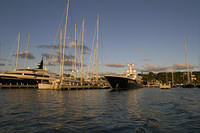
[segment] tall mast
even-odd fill
[[[29,48],[30,38],[30,33],[28,33],[27,48],[25,52],[25,61],[24,68],[26,68],[27,63],[27,59],[29,51],[28,52]]]
[[[77,48],[76,50],[77,42],[77,24],[75,24],[75,47],[74,45],[75,49],[74,64],[74,74],[75,72],[74,76],[76,80],[76,71],[77,73],[76,66],[76,60]]]
[[[69,4],[69,0],[68,0],[66,12],[65,26],[64,33],[64,38],[63,47],[63,51],[62,64],[62,76],[64,73],[64,57],[65,53],[66,39],[67,26],[68,20],[68,14]]]
[[[99,14],[97,17],[97,34],[96,47],[96,77],[98,80],[98,48],[99,34]]]
[[[83,18],[82,29],[82,40],[81,53],[81,74],[80,72],[81,76],[80,74],[81,80],[82,83],[83,79],[83,50],[84,36],[84,28],[85,22],[85,18]]]
[[[60,76],[62,76],[62,57],[61,59],[62,55],[62,35],[63,37],[62,33],[62,29],[60,29],[60,50],[59,55],[60,53],[59,57],[60,67]]]
[[[188,57],[187,44],[187,40],[185,36],[184,41],[185,55],[185,59],[187,70],[187,74],[188,84],[191,83],[190,78],[189,70]]]
[[[18,66],[18,59],[20,46],[20,31],[18,34],[18,45],[17,49],[16,62],[16,70]]]

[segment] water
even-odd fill
[[[200,133],[200,89],[196,88],[189,89],[185,88],[173,88],[170,90],[161,90],[158,88],[143,88],[143,89],[114,92],[110,92],[107,90],[84,90],[62,91],[27,89],[0,89],[0,133],[24,132],[27,133],[32,132],[36,133],[51,132],[90,132],[92,133],[105,132],[142,133],[150,133],[161,132],[166,133],[170,132],[195,133]]]

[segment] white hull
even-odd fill
[[[171,87],[171,85],[169,84],[160,84],[160,89],[170,89]]]
[[[53,89],[53,88],[52,84],[44,83],[39,83],[38,85],[38,89]]]

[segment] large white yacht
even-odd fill
[[[2,74],[0,74],[0,87],[3,88],[13,88],[32,87],[37,88],[39,83],[47,82],[46,83],[50,82],[51,79],[52,81],[52,74],[50,74],[48,70],[43,69],[43,58],[39,64],[38,63],[38,68],[33,69],[29,68],[23,69],[17,69],[11,72],[6,72]]]

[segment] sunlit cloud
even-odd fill
[[[98,74],[101,76],[108,75],[116,75],[118,73],[110,72],[102,72]]]
[[[183,70],[187,70],[187,65],[185,64],[174,64],[171,66],[159,66],[161,65],[156,66],[152,64],[149,64],[145,65],[143,70],[140,71],[147,72],[160,72],[169,70],[169,71],[173,70],[177,71],[176,70],[180,71]],[[188,68],[191,70],[196,68],[200,68],[199,66],[188,64]]]
[[[158,72],[165,71],[170,67],[168,66],[158,66],[160,65],[156,66],[152,64],[148,64],[145,66],[144,67],[143,71],[146,72]]]
[[[72,69],[70,68],[66,69],[63,70],[66,72],[72,72]]]
[[[56,58],[60,58],[60,56],[61,55],[57,54],[43,53],[42,52],[42,57],[45,57],[46,59],[50,59],[54,57]],[[65,54],[64,58],[67,59],[74,59],[74,55],[67,55]],[[61,58],[62,58],[62,57],[61,56]]]
[[[31,59],[35,59],[34,55],[31,53],[27,51],[20,53],[19,54],[19,58],[25,59],[23,58]],[[18,55],[14,54],[16,55],[12,55],[16,57]]]
[[[45,57],[47,59],[51,59],[49,58],[55,57],[58,55],[56,54],[44,53],[42,53],[42,57]]]
[[[54,66],[61,63],[60,62],[58,59],[51,59],[53,60],[49,60],[47,64],[51,66]],[[67,66],[72,66],[72,63],[74,66],[74,61],[69,59],[65,59],[64,65]],[[76,66],[80,66],[80,63],[76,63]],[[83,64],[83,67],[88,66],[85,64]]]
[[[58,49],[59,47],[59,45],[53,45],[41,44],[43,45],[39,45],[36,47],[41,48],[54,49]],[[68,48],[66,45],[65,48]]]
[[[88,51],[90,51],[90,48],[88,46],[84,45],[83,46],[83,54],[88,54]],[[75,45],[75,42],[70,42],[69,45],[69,47],[73,47],[74,49]],[[81,51],[82,45],[76,45],[77,49],[80,49]]]
[[[125,65],[117,63],[107,63],[109,64],[105,64],[105,66],[110,67],[116,68],[120,68],[125,67]]]
[[[8,61],[8,59],[0,58],[0,61]]]
[[[171,68],[174,70],[186,70],[188,67],[188,69],[192,69],[199,68],[199,66],[188,64],[188,66],[185,64],[174,64],[174,66],[173,64]]]
[[[66,59],[64,63],[65,66],[73,66],[71,65],[75,63],[73,62],[75,61],[71,60]],[[76,63],[76,66],[80,66],[81,64],[80,63]],[[88,65],[84,64],[83,63],[83,67],[86,67]]]
[[[5,66],[5,64],[1,63],[0,62],[0,66]]]
[[[143,62],[147,62],[151,60],[150,59],[145,58],[140,60]]]

